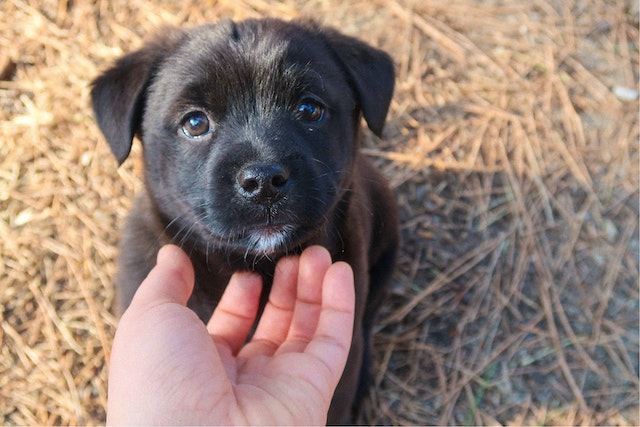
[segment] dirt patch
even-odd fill
[[[366,134],[365,148],[391,181],[401,205],[403,244],[391,299],[381,315],[376,338],[376,377],[361,420],[373,424],[639,424],[638,243],[638,5],[632,1],[554,0],[525,2],[436,0],[314,1],[159,2],[139,1],[86,2],[6,0],[0,7],[0,316],[0,411],[6,424],[102,424],[105,418],[107,361],[116,320],[112,313],[114,264],[119,231],[141,177],[140,147],[136,142],[132,156],[119,170],[91,116],[88,99],[89,81],[119,55],[140,45],[142,38],[164,23],[191,25],[225,18],[310,16],[391,52],[397,67],[397,88],[383,139]]]

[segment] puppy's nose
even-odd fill
[[[246,167],[239,172],[237,178],[240,193],[244,196],[255,200],[260,203],[269,202],[283,194],[290,187],[289,177],[289,173],[284,167],[274,164],[259,164]]]

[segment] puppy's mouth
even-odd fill
[[[290,252],[295,248],[303,244],[308,238],[315,226],[305,226],[293,220],[276,222],[269,218],[263,222],[255,223],[247,223],[224,229],[222,233],[214,227],[207,226],[206,222],[198,221],[198,228],[202,237],[222,250],[241,253],[245,256],[249,254],[258,256],[273,257]]]
[[[223,242],[222,247],[233,251],[242,252],[245,256],[249,254],[257,256],[272,257],[294,252],[296,248],[300,247],[310,238],[315,227],[311,226],[307,227],[296,224],[270,224],[266,223],[261,225],[248,226],[240,231],[231,234],[226,237],[222,237]]]
[[[223,247],[246,254],[269,257],[278,256],[292,252],[305,243],[318,228],[319,224],[302,221],[299,215],[285,207],[283,203],[276,202],[265,206],[256,206],[246,207],[241,221],[235,223],[233,227],[226,229],[223,238],[226,234],[227,240]]]
[[[216,248],[225,252],[272,258],[294,252],[311,238],[320,225],[316,223],[306,223],[299,221],[296,214],[285,209],[276,210],[268,208],[259,213],[249,211],[244,214],[238,214],[235,218],[234,224],[212,221],[216,217],[203,208],[195,209],[182,205],[187,213],[180,216],[180,220],[170,221],[167,230],[182,246],[189,241],[207,251]]]
[[[244,237],[240,239],[240,242],[244,240],[246,248],[250,252],[267,255],[279,252],[289,246],[295,233],[296,227],[290,224],[277,225],[273,224],[266,224],[262,226],[253,227],[245,231]]]

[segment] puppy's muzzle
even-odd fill
[[[289,178],[289,171],[283,166],[275,164],[258,164],[244,167],[238,174],[236,178],[238,185],[238,191],[244,197],[254,203],[267,206],[282,198],[287,192],[291,185]]]

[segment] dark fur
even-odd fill
[[[124,231],[117,284],[121,309],[128,305],[139,284],[153,267],[159,247],[173,241],[188,253],[195,267],[196,287],[188,305],[204,320],[209,318],[233,271],[247,269],[261,273],[269,290],[275,262],[284,255],[298,253],[305,247],[316,243],[327,247],[335,260],[346,260],[354,269],[357,300],[354,338],[347,367],[337,390],[329,415],[329,422],[349,422],[360,391],[366,383],[370,328],[393,269],[398,239],[396,207],[391,191],[373,165],[359,152],[360,122],[362,115],[373,133],[381,133],[393,91],[394,75],[392,62],[385,53],[312,22],[287,23],[276,20],[251,20],[235,24],[229,21],[186,30],[168,29],[134,53],[125,56],[93,82],[92,105],[99,126],[120,164],[127,158],[135,134],[143,140],[146,186],[136,200]],[[183,130],[185,115],[195,110],[206,114],[213,130],[199,138],[190,138]],[[321,121],[311,114],[325,109]]]

